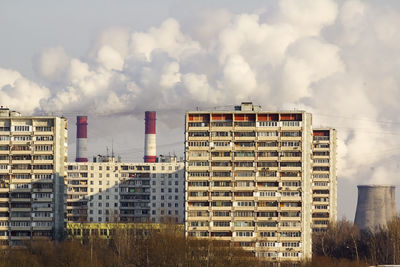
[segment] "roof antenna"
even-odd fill
[[[109,149],[107,145],[106,147],[106,153],[107,151],[106,156],[109,157]]]
[[[111,153],[112,158],[114,158],[114,154],[113,143],[113,138],[112,140],[112,153],[111,151],[112,155]]]

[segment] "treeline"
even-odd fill
[[[313,239],[313,253],[316,257],[321,256],[335,259],[350,260],[361,264],[368,263],[369,265],[386,264],[400,264],[400,218],[398,216],[388,223],[387,227],[383,227],[376,229],[367,231],[358,229],[358,227],[351,222],[346,220],[339,221],[335,224],[331,224],[326,232],[314,234]]]
[[[59,243],[54,243],[50,241],[37,241],[27,244],[25,248],[9,248],[0,250],[0,267],[18,266],[51,267],[112,267],[127,266],[131,267],[148,266],[163,266],[194,267],[207,266],[211,267],[228,266],[278,266],[258,259],[251,253],[224,241],[185,238],[181,227],[172,224],[160,229],[149,229],[140,234],[127,230],[117,230],[110,239],[85,236],[81,239],[72,239]],[[380,264],[400,264],[400,219],[396,218],[388,224],[388,228],[382,228],[375,231],[361,231],[351,222],[343,220],[329,226],[327,232],[314,234],[313,239],[313,259],[309,262],[301,263],[302,267],[334,266],[343,267],[364,266]],[[300,266],[282,262],[281,266]]]
[[[12,266],[25,267],[55,267],[96,267],[127,266],[131,267],[142,266],[191,266],[195,267],[206,266],[261,266],[258,261],[251,253],[239,248],[233,247],[227,242],[192,239],[185,239],[182,229],[172,225],[160,230],[148,230],[143,234],[137,234],[129,231],[119,230],[109,239],[88,237],[83,239],[66,240],[60,243],[54,243],[50,241],[38,241],[28,244],[26,248],[0,250],[0,267]]]

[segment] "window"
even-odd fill
[[[300,125],[300,121],[282,121],[282,126],[285,127],[299,127]]]
[[[257,124],[259,124],[259,127],[276,127],[278,126],[278,122],[276,121],[261,121]]]
[[[26,131],[24,132],[30,131],[30,127],[29,125],[25,125],[19,126],[15,125],[14,127],[13,125],[13,130],[16,131]],[[36,128],[38,128],[37,126]]]

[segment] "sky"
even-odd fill
[[[300,109],[313,113],[313,126],[334,127],[338,132],[338,215],[353,220],[356,206],[358,184],[399,184],[400,124],[399,114],[400,110],[400,55],[397,50],[400,45],[400,1],[384,1],[285,0],[277,1],[187,0],[111,1],[107,0],[87,1],[18,1],[0,0],[0,104],[27,114],[46,114],[65,115],[69,120],[69,158],[73,161],[75,153],[75,115],[89,115],[89,155],[104,154],[113,147],[115,153],[127,161],[141,161],[143,156],[144,124],[144,110],[157,110],[157,153],[183,155],[184,127],[184,112],[189,110],[230,108],[244,101],[252,101],[267,110]]]

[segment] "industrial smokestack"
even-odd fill
[[[146,111],[145,114],[145,145],[144,162],[156,162],[156,112],[154,111]]]
[[[365,229],[374,230],[380,227],[385,227],[390,220],[394,217],[397,216],[395,198],[395,186],[385,185],[358,185],[358,197],[356,213],[355,218],[355,224],[361,229]]]
[[[87,120],[87,116],[77,116],[77,124],[76,122],[77,128],[76,151],[76,162],[88,162],[87,143],[87,124],[88,126]]]

